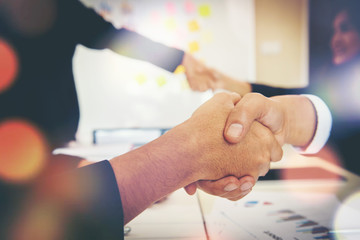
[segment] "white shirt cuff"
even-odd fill
[[[312,103],[315,109],[317,116],[316,120],[317,120],[315,132],[312,140],[308,146],[302,148],[298,147],[294,147],[296,151],[302,154],[313,154],[319,152],[326,143],[330,135],[332,124],[332,118],[331,113],[329,109],[322,99],[314,95],[305,94],[304,96],[308,98]]]

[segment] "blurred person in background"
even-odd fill
[[[75,139],[79,118],[79,109],[72,67],[72,61],[75,49],[78,44],[94,49],[110,49],[116,53],[149,62],[172,73],[181,64],[185,66],[190,85],[199,85],[202,90],[210,87],[206,85],[202,86],[202,80],[191,81],[192,78],[201,78],[202,64],[190,55],[181,50],[165,46],[124,28],[116,29],[111,23],[107,22],[92,9],[86,7],[78,0],[0,0],[0,48],[2,52],[4,62],[12,64],[2,71],[14,71],[15,76],[11,82],[3,77],[3,83],[0,89],[0,120],[15,118],[23,119],[39,128],[45,135],[51,147],[63,146],[68,142]]]

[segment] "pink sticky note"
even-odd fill
[[[166,6],[167,12],[169,15],[174,15],[176,12],[175,4],[172,2],[167,2]]]
[[[190,14],[194,12],[195,11],[195,7],[194,3],[190,0],[187,0],[185,3],[185,9],[186,13]]]

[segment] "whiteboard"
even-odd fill
[[[77,141],[91,141],[92,131],[96,129],[104,129],[124,127],[153,127],[170,128],[189,118],[194,110],[214,94],[210,91],[201,93],[190,90],[184,73],[175,74],[170,73],[151,64],[118,55],[109,50],[92,50],[78,45],[73,61],[75,79],[80,105],[80,121],[77,136]],[[164,0],[84,0],[85,5],[92,7],[107,20],[111,22],[118,28],[125,26],[151,39],[189,52],[204,63],[238,79],[255,79],[255,41],[254,4],[253,0],[178,0],[174,1]]]

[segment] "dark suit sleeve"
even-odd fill
[[[123,239],[124,233],[123,210],[119,190],[112,167],[108,161],[103,161],[76,170],[73,172],[60,176],[55,188],[60,186],[58,193],[51,191],[51,198],[59,194],[65,198],[65,202],[60,205],[62,209],[68,212],[69,219],[66,220],[67,236],[63,239]]]
[[[13,200],[5,202],[6,208],[4,208],[0,217],[0,235],[1,239],[13,239],[14,234],[23,234],[28,239],[114,239],[118,240],[124,238],[124,233],[123,212],[121,200],[113,169],[108,161],[103,161],[65,173],[61,173],[55,176],[47,177],[42,177],[37,180],[30,186],[14,189],[17,186],[9,185],[1,185],[1,193],[6,193],[6,197]],[[0,209],[5,206],[1,205]]]
[[[267,97],[270,97],[279,95],[283,95],[302,94],[308,94],[310,93],[310,89],[308,87],[302,88],[285,88],[273,87],[260,84],[251,84],[252,88],[252,92],[255,92],[260,93]]]
[[[86,7],[78,0],[66,0],[67,3],[63,3],[63,12],[67,12],[67,18],[64,18],[70,28],[69,31],[71,35],[75,38],[77,42],[87,47],[95,49],[103,49],[108,48],[122,55],[140,60],[146,61],[171,72],[175,70],[177,66],[181,64],[183,58],[184,52],[181,50],[169,47],[151,40],[137,33],[124,28],[116,29],[111,23],[107,22],[92,9]]]

